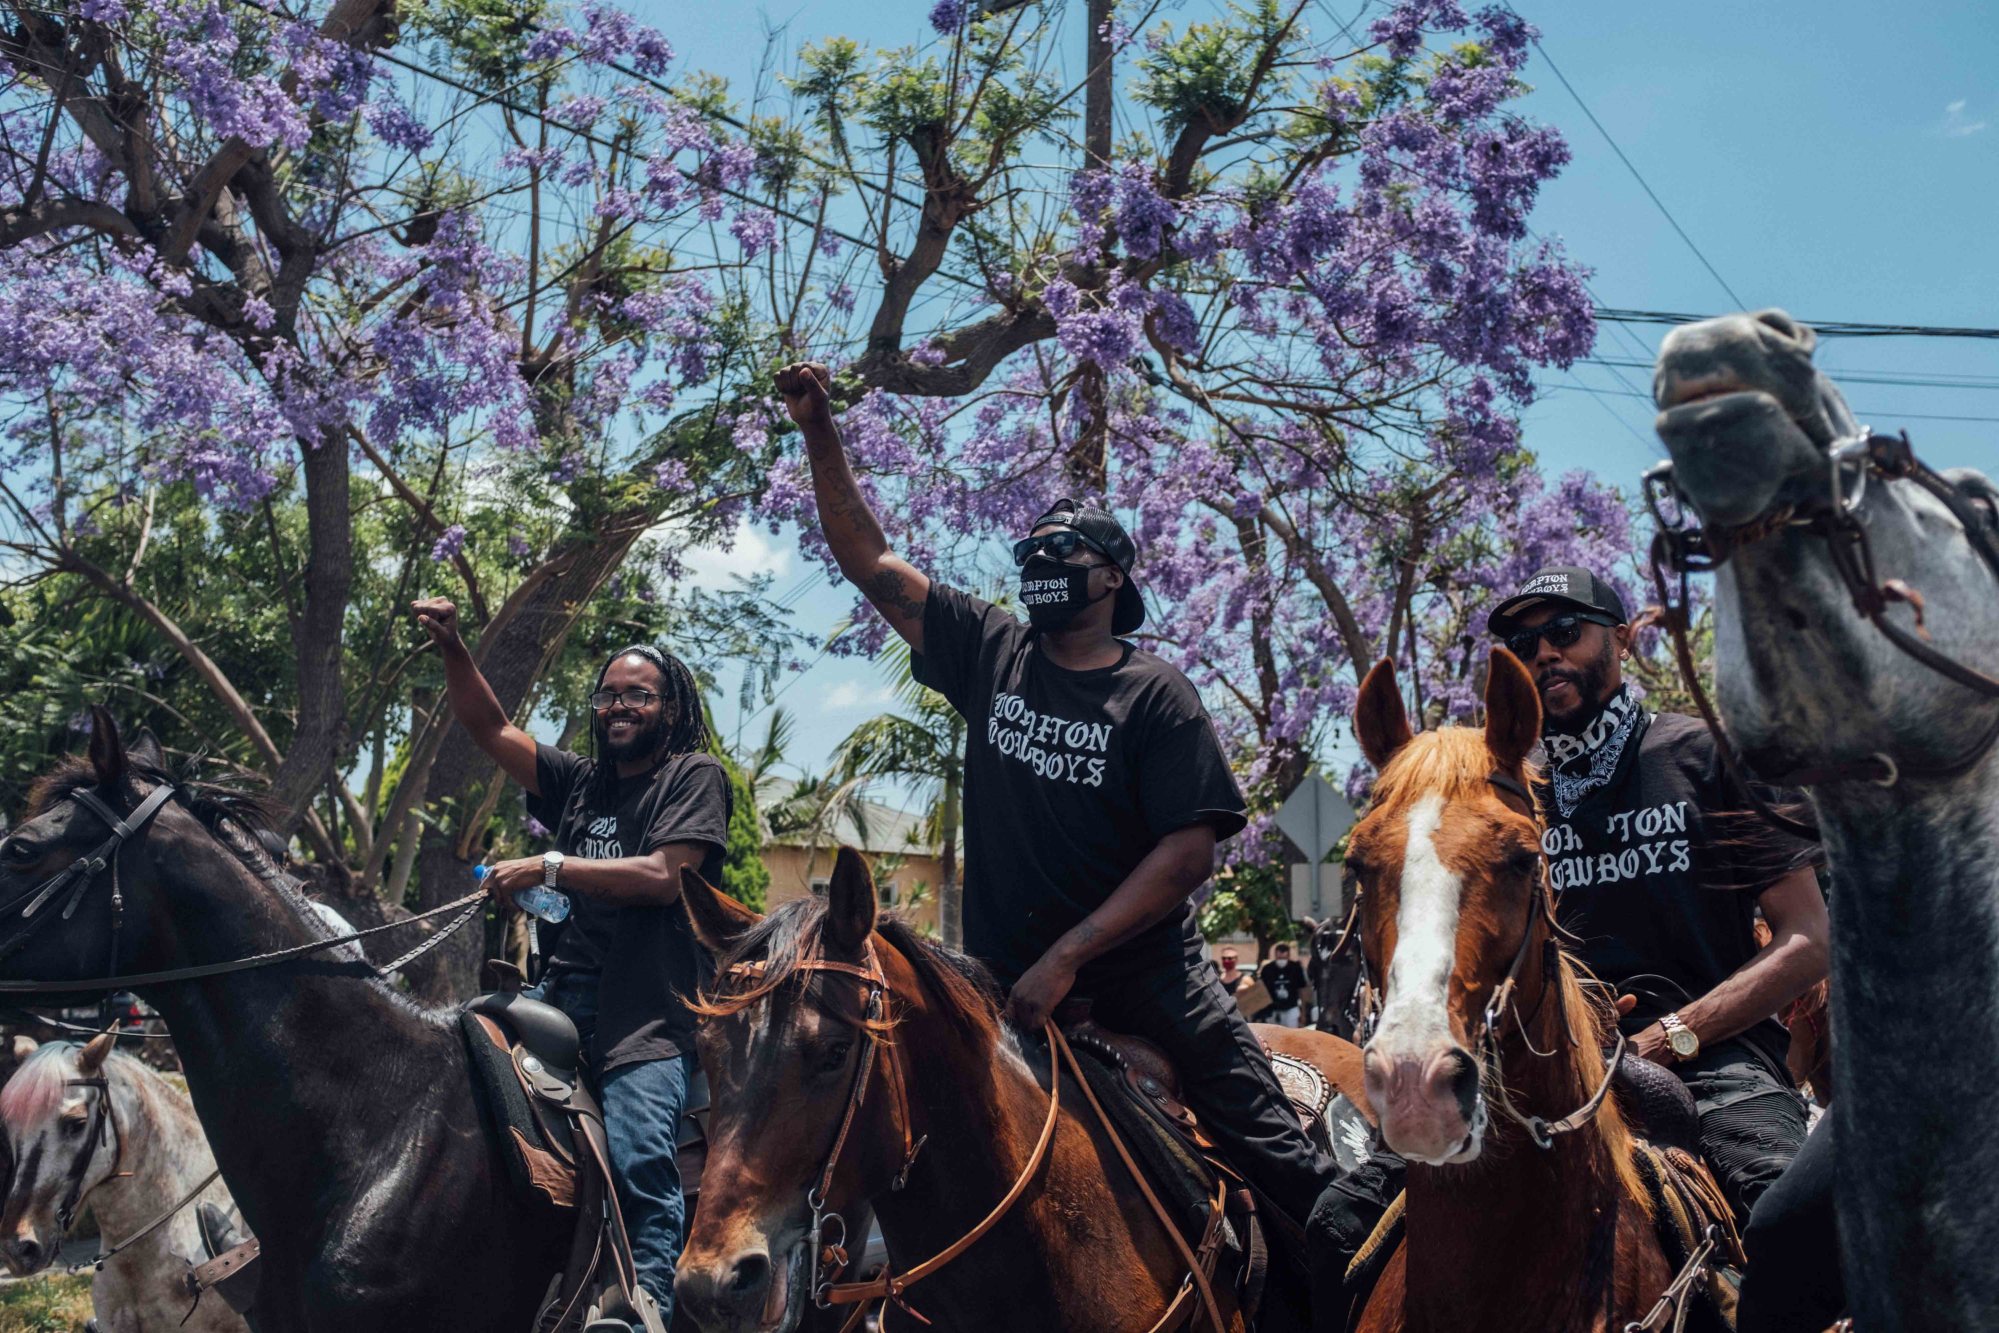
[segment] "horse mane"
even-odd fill
[[[1446,801],[1490,794],[1495,762],[1481,728],[1451,725],[1418,733],[1392,757],[1377,777],[1372,799],[1377,805],[1411,801],[1424,794],[1440,794]],[[1581,962],[1570,957],[1559,934],[1551,934],[1544,947],[1557,950],[1553,997],[1561,1032],[1577,1034],[1577,1042],[1567,1043],[1575,1104],[1583,1102],[1603,1080],[1606,1066],[1600,1045],[1614,1033],[1614,1019],[1608,1002],[1585,992],[1582,979],[1588,972]],[[1613,1095],[1600,1106],[1593,1124],[1603,1142],[1614,1183],[1651,1214],[1651,1200],[1636,1168],[1634,1135]],[[1513,774],[1534,797],[1537,831],[1546,827],[1537,786],[1538,769],[1525,763]],[[1494,1066],[1485,1070],[1488,1079],[1502,1078],[1501,1070]],[[1549,893],[1544,858],[1540,893]]]
[[[22,1131],[57,1112],[67,1097],[68,1080],[77,1076],[81,1043],[56,1041],[43,1044],[26,1059],[0,1088],[0,1122]]]
[[[803,965],[824,956],[823,935],[829,907],[827,898],[815,895],[780,904],[744,933],[727,952],[717,958],[716,982],[688,1004],[691,1011],[703,1017],[728,1017],[747,1009],[789,983],[807,984],[819,974]],[[999,992],[988,971],[976,960],[931,942],[900,916],[890,912],[877,918],[874,932],[909,963],[924,991],[942,1001],[943,1015],[963,1033],[984,1045],[998,1041],[1000,1033]]]

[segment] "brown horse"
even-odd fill
[[[877,919],[875,890],[862,857],[842,849],[825,898],[798,899],[760,918],[690,874],[683,892],[696,932],[719,962],[699,1041],[713,1107],[702,1201],[678,1273],[679,1306],[710,1333],[775,1333],[795,1327],[810,1295],[812,1200],[849,1217],[870,1198],[895,1272],[911,1283],[894,1298],[941,1328],[1143,1333],[1179,1299],[1178,1327],[1206,1329],[1210,1321],[1188,1287],[1185,1254],[1156,1217],[1072,1077],[1051,1078],[1049,1053],[1029,1050],[1003,1024],[990,981],[976,964],[930,944],[894,917]],[[1226,1290],[1215,1291],[1225,1327],[1242,1322]],[[927,1264],[975,1232],[977,1238],[932,1273]],[[916,1328],[917,1320],[897,1309],[889,1321]]]
[[[1380,771],[1370,809],[1354,830],[1346,862],[1361,883],[1361,942],[1371,976],[1386,979],[1378,1025],[1364,1055],[1367,1092],[1388,1145],[1408,1160],[1405,1242],[1389,1261],[1365,1308],[1361,1330],[1613,1331],[1644,1315],[1674,1275],[1655,1235],[1650,1206],[1634,1165],[1632,1136],[1613,1099],[1603,1097],[1608,1015],[1586,998],[1555,937],[1526,759],[1540,731],[1540,701],[1525,667],[1497,648],[1491,656],[1485,729],[1451,727],[1412,736],[1391,662],[1378,663],[1363,683],[1354,723],[1364,752]]]

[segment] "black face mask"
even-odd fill
[[[1032,627],[1043,630],[1058,630],[1066,626],[1089,605],[1100,599],[1088,596],[1088,582],[1093,566],[1074,565],[1036,554],[1021,566],[1020,597]]]

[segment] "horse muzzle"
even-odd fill
[[[1453,1044],[1418,1055],[1392,1054],[1371,1044],[1364,1061],[1365,1089],[1388,1146],[1403,1158],[1434,1166],[1472,1161],[1478,1154],[1486,1119],[1477,1060],[1466,1050]]]
[[[24,1224],[0,1243],[0,1259],[16,1277],[25,1277],[41,1271],[55,1259],[59,1247],[55,1239],[43,1236],[30,1226]]]
[[[676,1301],[705,1333],[789,1333],[798,1326],[806,1298],[806,1242],[801,1240],[784,1253],[774,1255],[767,1244],[750,1244],[731,1255],[690,1263],[684,1259],[675,1281]]]

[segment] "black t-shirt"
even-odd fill
[[[1274,960],[1261,965],[1257,975],[1271,997],[1272,1007],[1282,1011],[1299,1005],[1307,980],[1304,969],[1294,960],[1279,962]]]
[[[692,1052],[694,1024],[682,997],[693,995],[711,976],[712,962],[691,931],[685,904],[616,906],[562,886],[572,901],[571,915],[547,970],[598,977],[598,1017],[594,1044],[604,1069]],[[528,797],[528,812],[554,831],[554,846],[568,858],[605,859],[644,855],[671,842],[706,844],[700,874],[719,885],[731,800],[727,775],[715,757],[704,753],[674,755],[651,773],[619,781],[611,809],[592,805],[594,761],[544,744],[537,746],[537,796]]]
[[[1057,667],[1039,651],[1036,632],[985,601],[933,582],[924,608],[924,653],[911,657],[915,679],[943,694],[966,720],[964,931],[966,947],[1009,985],[1110,896],[1165,835],[1205,821],[1224,839],[1245,826],[1245,804],[1199,695],[1183,674],[1155,656],[1126,644],[1116,665],[1082,672]],[[1077,979],[1077,994],[1094,994],[1137,972],[1200,962],[1206,955],[1189,906],[1086,965]]]
[[[1643,723],[1637,745],[1627,745],[1611,782],[1586,796],[1565,821],[1543,795],[1552,820],[1543,838],[1562,925],[1581,938],[1580,956],[1597,978],[1638,999],[1622,1029],[1631,1035],[1718,985],[1758,951],[1753,929],[1757,896],[1786,871],[1818,861],[1819,847],[1772,830],[1750,813],[1723,768],[1711,736],[1701,720],[1677,714],[1660,714]],[[1781,1067],[1789,1041],[1784,1028],[1771,1017],[1740,1034]]]

